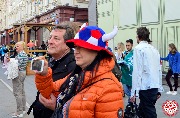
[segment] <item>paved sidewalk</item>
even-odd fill
[[[161,93],[161,95],[160,99],[158,99],[155,106],[156,106],[156,110],[158,118],[170,118],[170,117],[166,116],[163,112],[162,106],[165,101],[166,103],[166,100],[171,100],[169,101],[176,100],[174,101],[178,102],[179,106],[179,110],[177,114],[173,117],[171,117],[172,118],[180,118],[180,88],[178,88],[178,94],[174,96],[172,95],[167,95],[166,92],[169,91],[169,87],[164,85],[163,84],[164,92]],[[126,95],[124,99],[125,105],[126,107],[128,99]],[[137,97],[137,104],[139,104],[139,100]]]
[[[1,80],[0,83],[0,95],[1,93],[0,98],[0,118],[12,118],[11,116],[16,110],[16,104],[15,97],[13,95],[12,91],[11,91],[7,88]],[[33,118],[32,113],[29,117],[26,113],[23,118]]]

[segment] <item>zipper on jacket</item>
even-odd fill
[[[66,110],[66,114],[64,114],[65,116],[65,118],[68,118],[69,110],[69,108],[71,103],[74,98],[73,96],[67,103]]]

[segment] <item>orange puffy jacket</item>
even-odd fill
[[[100,62],[100,64],[98,69],[96,72],[95,77],[92,78],[92,73],[88,71],[85,73],[83,86],[89,85],[89,79],[93,84],[93,82],[97,82],[96,83],[84,89],[77,94],[68,101],[66,103],[63,108],[64,118],[95,118],[93,117],[100,118],[117,118],[118,116],[118,110],[124,108],[123,95],[123,89],[121,84],[114,75],[111,71],[113,69],[114,65],[114,60],[105,59]],[[36,75],[35,81],[36,85],[37,88],[44,97],[49,98],[51,93],[53,93],[57,97],[58,93],[54,92],[59,90],[60,86],[62,85],[66,78],[59,80],[55,82],[52,81],[52,71],[49,67],[47,76],[41,76],[37,74]],[[110,78],[108,79],[100,80],[102,79],[103,78]]]

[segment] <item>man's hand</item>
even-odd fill
[[[52,98],[48,99],[47,99],[40,94],[39,97],[39,101],[46,107],[52,110],[55,110],[56,102],[56,98],[52,93],[50,97]]]
[[[135,96],[134,96],[130,98],[130,100],[133,104],[135,101]]]
[[[157,94],[157,98],[158,100],[161,96],[161,93],[159,91]]]
[[[48,63],[44,56],[40,56],[34,59],[39,60],[44,60],[44,64],[43,71],[42,72],[34,71],[36,74],[41,74],[39,75],[46,76],[48,73]]]

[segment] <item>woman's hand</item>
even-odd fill
[[[55,110],[56,102],[56,97],[52,94],[50,95],[50,99],[47,99],[40,94],[39,97],[39,101],[46,107],[52,110]]]
[[[6,57],[6,61],[9,62],[10,60],[10,58],[8,57]]]
[[[44,64],[43,71],[41,72],[37,71],[33,71],[37,74],[39,74],[43,76],[46,76],[48,72],[48,63],[44,56],[40,56],[34,59],[39,60],[44,60]]]

